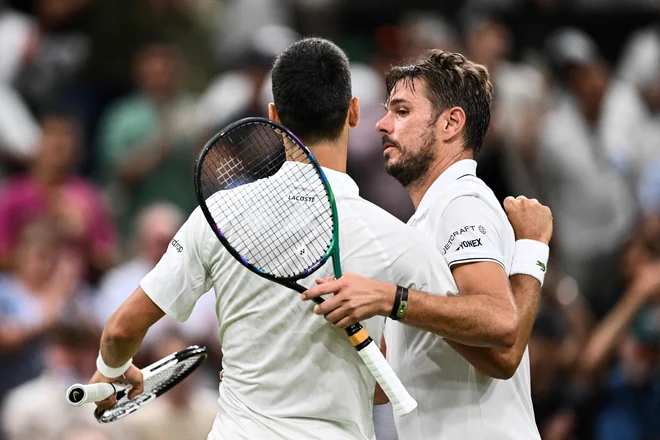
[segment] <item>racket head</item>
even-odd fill
[[[202,212],[218,239],[234,258],[251,271],[265,278],[302,291],[306,289],[294,282],[310,275],[320,268],[331,256],[338,266],[338,218],[335,198],[326,175],[308,148],[292,132],[282,125],[264,118],[250,117],[234,122],[218,132],[206,143],[197,160],[194,175],[195,193]],[[286,221],[286,216],[308,220],[314,227],[313,233],[293,227],[277,227]],[[241,196],[252,205],[248,222],[243,218],[235,218],[229,207],[240,206]],[[283,181],[305,194],[287,200]],[[301,256],[290,255],[285,263],[286,255],[281,256],[284,246],[288,252],[296,250]],[[245,224],[268,225],[262,231]],[[284,269],[279,264],[286,264]]]
[[[112,422],[127,416],[168,391],[185,379],[205,361],[208,355],[206,348],[202,346],[193,345],[164,358],[143,370],[144,378],[144,392],[132,399],[128,399],[126,391],[117,392],[117,403],[113,408],[103,411],[95,410],[94,415],[97,421],[103,424]]]

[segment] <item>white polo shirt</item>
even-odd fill
[[[395,321],[388,321],[386,328],[387,356],[389,362],[419,406],[414,412],[402,418],[395,418],[400,438],[408,440],[529,440],[540,439],[535,422],[531,398],[529,360],[527,350],[517,371],[510,380],[493,379],[480,373],[439,336]],[[437,246],[449,265],[483,261],[491,261],[502,265],[508,275],[510,271],[515,241],[512,227],[494,194],[476,175],[476,161],[463,159],[450,167],[430,187],[408,224],[423,232],[429,241]],[[457,292],[455,281],[451,277],[452,291]]]
[[[322,317],[312,313],[313,303],[301,301],[297,293],[256,275],[238,263],[226,250],[216,237],[198,207],[178,232],[161,261],[140,283],[144,291],[167,314],[181,321],[188,319],[199,297],[214,286],[225,375],[220,387],[220,409],[209,440],[271,439],[340,440],[374,439],[372,408],[375,381],[342,330],[334,328]],[[451,274],[441,255],[420,233],[359,196],[356,184],[346,174],[324,169],[336,197],[339,218],[340,246],[343,270],[386,282],[434,292],[446,292]],[[362,323],[379,344],[385,317],[375,317]],[[328,263],[300,284],[314,286],[313,278],[332,276],[332,265]],[[259,204],[256,198],[234,207],[240,216]],[[297,198],[282,197],[293,205],[308,203]],[[255,198],[264,197],[257,192],[252,192]],[[287,162],[283,167],[300,166]]]

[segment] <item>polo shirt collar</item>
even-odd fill
[[[420,216],[432,206],[434,202],[452,182],[466,176],[476,176],[477,161],[470,159],[464,159],[453,164],[444,171],[433,183],[425,193],[413,217],[414,218]]]
[[[338,194],[353,196],[359,196],[359,189],[356,183],[348,174],[333,170],[325,167],[321,167],[330,184],[333,194],[337,195]],[[310,167],[313,165],[290,161],[285,161],[281,168],[299,166],[306,167]]]

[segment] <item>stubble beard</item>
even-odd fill
[[[414,154],[408,152],[399,145],[395,145],[399,150],[399,157],[393,164],[386,160],[385,167],[386,172],[396,179],[405,188],[409,191],[422,183],[427,175],[436,157],[436,137],[434,131],[429,129],[423,137],[423,143],[420,149]]]

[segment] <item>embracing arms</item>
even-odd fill
[[[528,275],[513,275],[510,284],[501,265],[495,262],[480,261],[471,263],[452,266],[452,273],[461,296],[448,297],[409,292],[408,309],[402,322],[440,335],[481,373],[497,378],[506,379],[514,374],[522,358],[528,342],[535,317],[541,284],[537,279]],[[318,295],[334,293],[334,297],[314,308],[316,313],[325,315],[326,319],[341,328],[375,315],[389,316],[394,302],[395,286],[370,280],[351,274],[346,274],[340,280],[319,280],[320,284],[304,294],[302,299],[308,299]],[[517,199],[508,198],[504,203],[517,239],[531,239],[548,244],[552,233],[552,216],[550,210],[536,201],[521,197]]]

